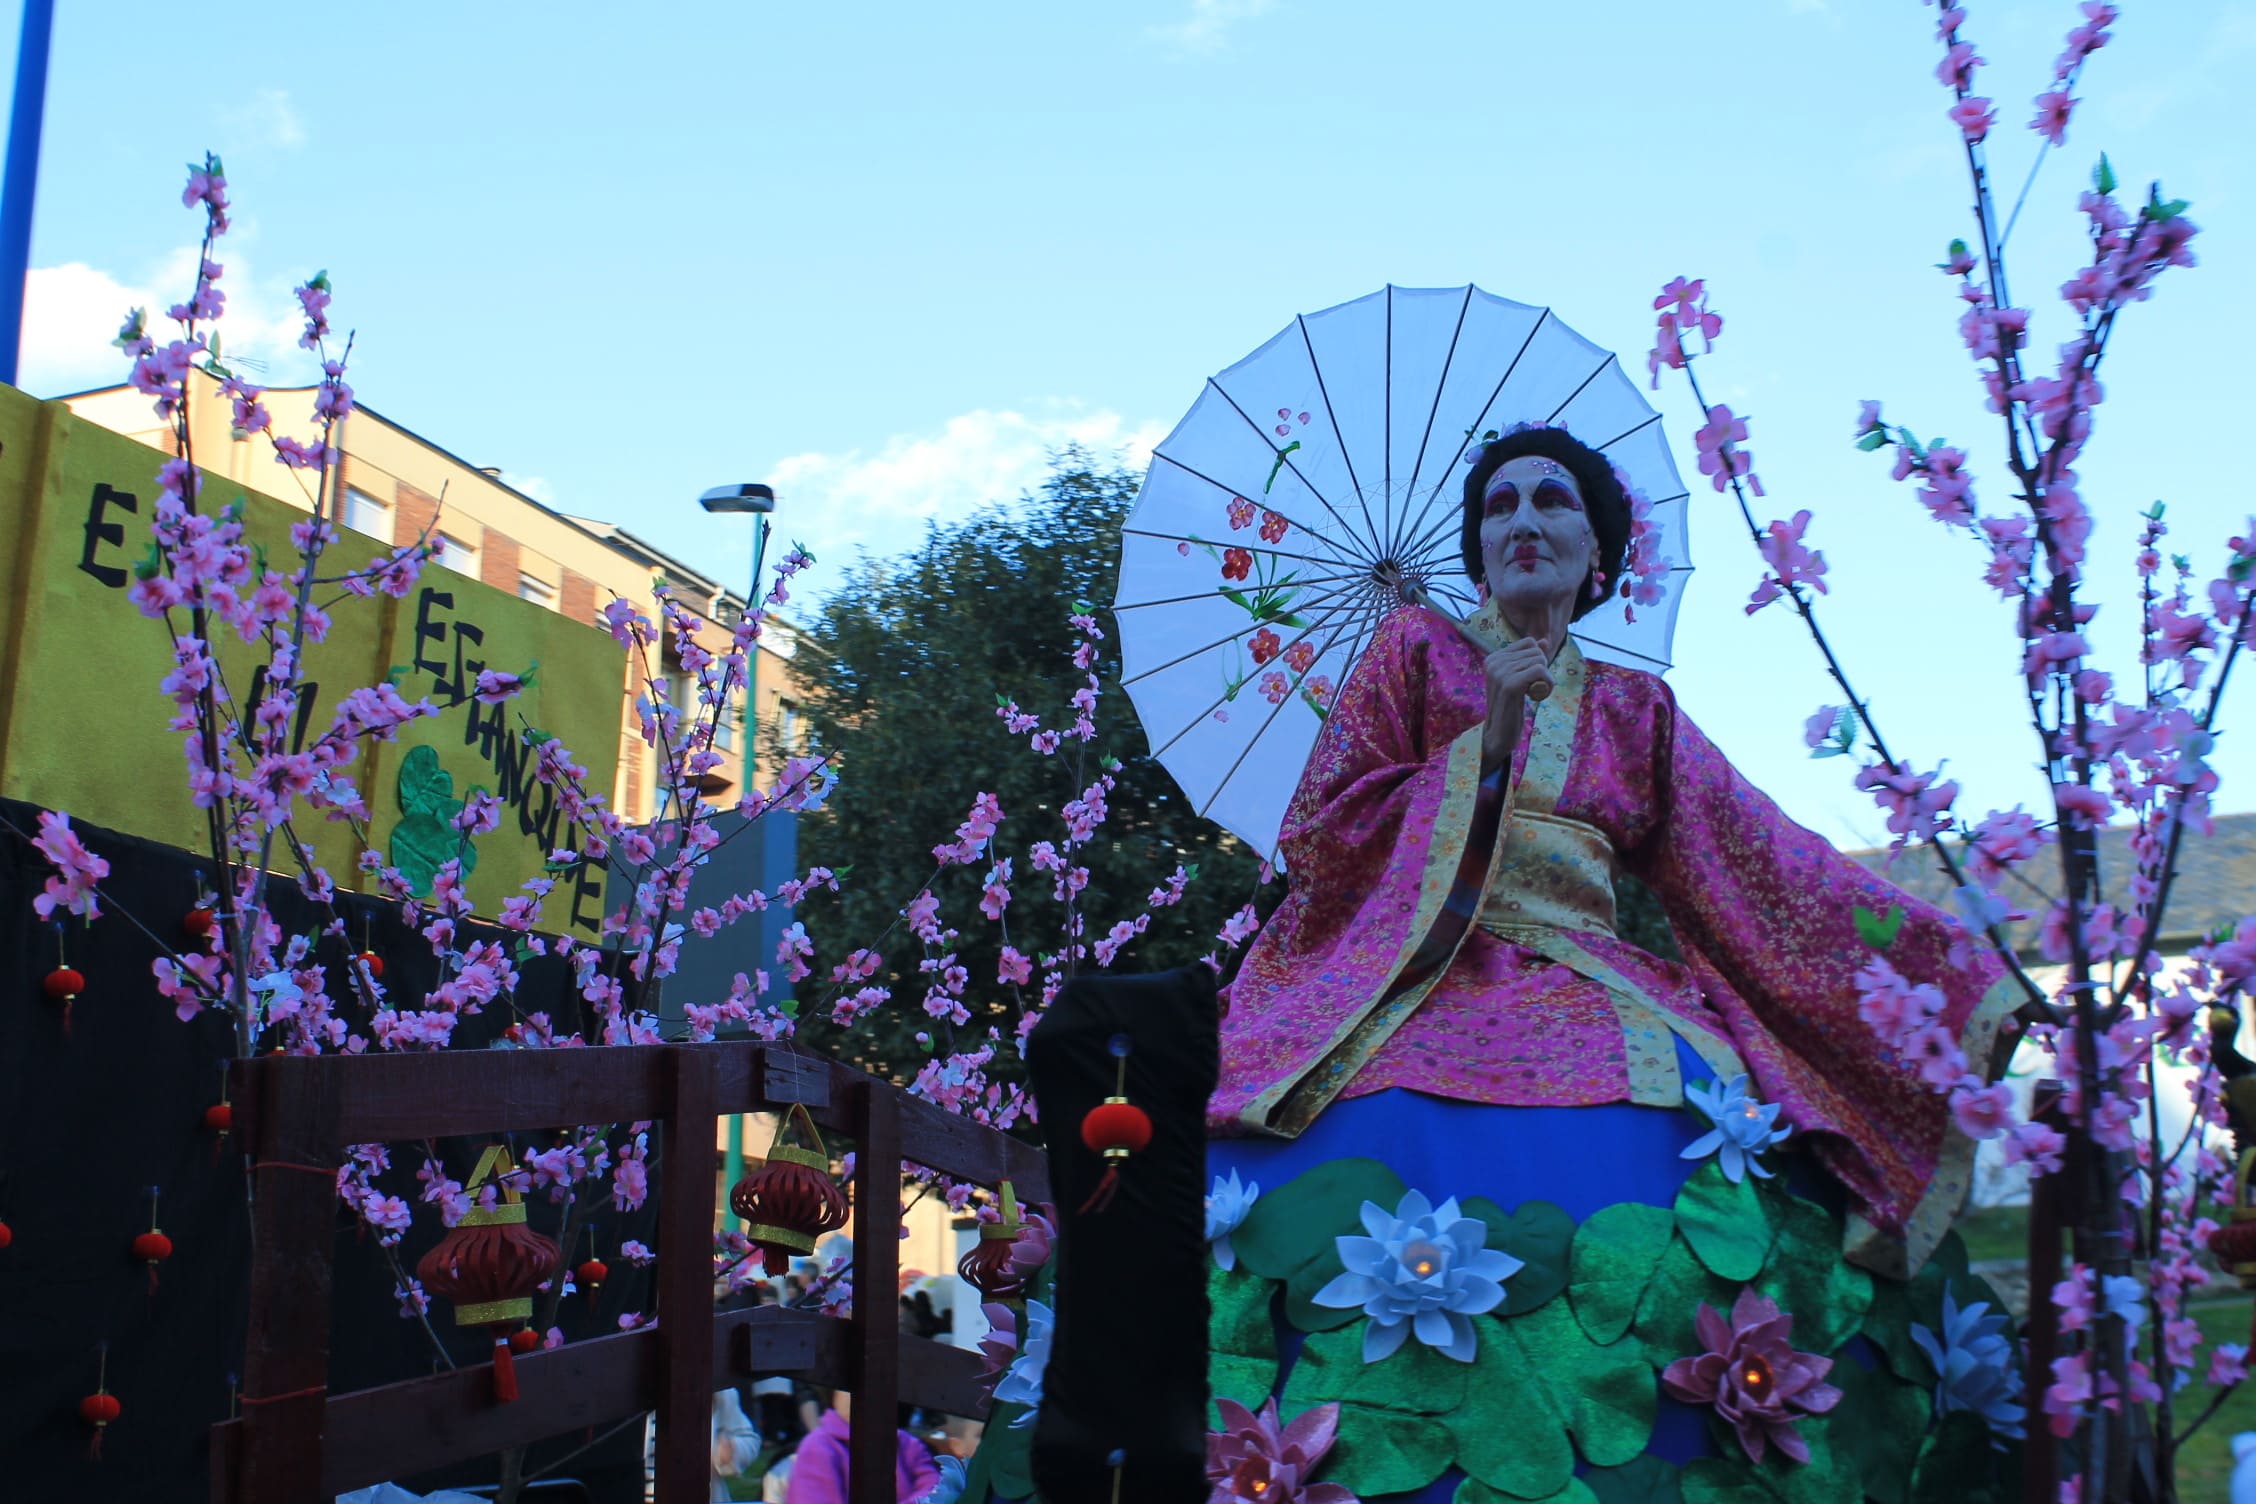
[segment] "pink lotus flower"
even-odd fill
[[[1207,1434],[1207,1475],[1211,1488],[1207,1504],[1352,1504],[1357,1497],[1342,1484],[1305,1482],[1335,1441],[1339,1408],[1334,1402],[1305,1411],[1288,1426],[1280,1426],[1276,1401],[1272,1396],[1257,1415],[1231,1399],[1216,1399],[1224,1429]]]
[[[1741,1290],[1728,1320],[1703,1301],[1695,1327],[1708,1352],[1672,1362],[1662,1373],[1662,1385],[1672,1396],[1690,1403],[1712,1405],[1733,1428],[1751,1460],[1760,1463],[1771,1445],[1797,1462],[1809,1461],[1809,1448],[1793,1425],[1795,1415],[1826,1413],[1841,1401],[1841,1390],[1823,1382],[1833,1360],[1791,1348],[1792,1319],[1772,1301],[1749,1289]]]

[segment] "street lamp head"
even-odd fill
[[[772,487],[761,483],[740,483],[710,488],[699,497],[699,504],[710,513],[769,513],[775,509],[776,498]]]

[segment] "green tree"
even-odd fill
[[[1115,971],[1152,971],[1192,961],[1212,950],[1224,918],[1256,895],[1259,861],[1249,848],[1194,813],[1168,773],[1153,759],[1119,680],[1118,630],[1100,604],[1098,738],[1084,750],[1070,739],[1054,757],[1038,756],[995,715],[999,695],[1062,731],[1072,723],[1071,697],[1084,680],[1073,664],[1075,602],[1106,602],[1114,591],[1122,525],[1138,485],[1137,475],[1068,448],[1033,494],[930,529],[914,552],[858,560],[806,631],[818,663],[803,709],[817,745],[838,752],[841,780],[825,811],[802,824],[802,860],[844,871],[841,919],[825,926],[817,975],[799,988],[806,1042],[876,1071],[905,1077],[928,1057],[913,1036],[927,1030],[937,1051],[974,1048],[992,1024],[1008,1039],[1020,1014],[997,974],[1004,935],[977,908],[985,866],[949,868],[933,886],[943,923],[962,931],[952,948],[969,973],[970,1025],[953,1029],[924,1015],[923,948],[898,913],[935,871],[934,846],[951,841],[979,791],[995,794],[1006,816],[992,850],[1015,861],[1008,941],[1027,955],[1060,950],[1063,918],[1049,874],[1035,871],[1025,855],[1036,841],[1063,841],[1059,809],[1099,776],[1101,758],[1117,759],[1108,819],[1080,856],[1092,875],[1080,901],[1089,944],[1145,910],[1147,895],[1181,864],[1197,870],[1181,904],[1154,912],[1148,932],[1122,950]],[[885,958],[876,982],[891,987],[894,1001],[844,1035],[817,1007],[845,945],[873,945]],[[1004,1050],[990,1072],[1010,1077],[1014,1055]],[[1029,1006],[1039,1003],[1040,974],[1021,994]]]

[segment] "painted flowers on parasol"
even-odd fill
[[[1477,605],[1460,557],[1461,492],[1472,446],[1523,424],[1560,426],[1610,459],[1640,515],[1623,592],[1583,617],[1573,632],[1587,656],[1660,671],[1666,668],[1678,603],[1690,569],[1683,487],[1654,410],[1613,358],[1542,309],[1471,288],[1390,288],[1300,319],[1209,382],[1190,410],[1160,445],[1126,524],[1115,612],[1120,625],[1124,681],[1155,753],[1196,808],[1273,859],[1281,820],[1322,721],[1377,622],[1406,598],[1402,581],[1461,618]]]

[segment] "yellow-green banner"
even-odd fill
[[[164,623],[144,618],[126,596],[134,564],[145,557],[163,453],[3,385],[0,389],[0,729],[0,795],[67,811],[76,819],[193,850],[209,850],[207,815],[190,801],[180,734],[166,729],[174,709],[159,685],[174,663]],[[320,596],[334,622],[324,642],[306,649],[300,727],[318,737],[343,694],[393,675],[403,696],[454,706],[418,722],[395,743],[368,746],[350,770],[370,810],[373,842],[412,879],[459,850],[452,829],[433,834],[474,790],[488,790],[502,802],[500,828],[474,838],[464,858],[475,907],[488,916],[541,870],[550,850],[578,843],[557,817],[553,792],[531,777],[532,755],[518,733],[528,723],[564,741],[598,792],[610,792],[616,758],[624,665],[605,633],[486,585],[432,566],[404,599]],[[216,511],[241,498],[246,539],[284,569],[296,556],[288,531],[306,512],[205,470],[200,508]],[[594,935],[600,923],[602,872],[560,873],[540,928]],[[339,886],[364,887],[351,828],[302,810],[297,832]],[[215,653],[235,704],[253,704],[264,653],[219,627]],[[537,662],[530,689],[498,707],[468,697],[481,667],[519,674]],[[323,574],[364,566],[383,546],[347,531],[323,559]]]

